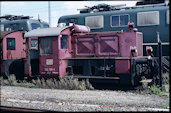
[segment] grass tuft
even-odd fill
[[[17,81],[15,75],[11,75],[6,79],[5,79],[2,77],[0,77],[0,85],[17,86],[31,88],[42,88],[57,89],[61,89],[78,90],[92,90],[94,89],[92,85],[91,84],[88,79],[86,80],[79,81],[77,78],[69,77],[63,77],[59,78],[59,80],[52,78],[49,79],[39,78],[36,80],[34,80],[34,79],[30,82],[25,81],[27,80]]]

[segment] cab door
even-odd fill
[[[34,77],[34,75],[38,75],[39,73],[39,56],[38,45],[38,41],[37,37],[35,38],[31,38],[30,43],[31,41],[31,45],[29,46],[31,46],[29,51],[30,55],[30,59],[31,69],[31,73]]]
[[[50,76],[57,77],[59,74],[59,68],[58,53],[58,42],[57,37],[43,37],[39,38],[39,48],[40,56],[39,63],[40,75],[44,76],[45,77],[52,77]]]

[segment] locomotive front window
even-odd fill
[[[78,22],[76,21],[79,21],[75,18],[70,18],[69,21],[69,23],[73,23],[77,24]]]
[[[0,31],[4,31],[4,25],[2,25],[4,24],[0,25]]]
[[[49,25],[45,24],[43,24],[43,28],[49,28]]]
[[[6,24],[4,29],[5,31],[18,30],[25,30],[25,28],[24,24],[20,23],[9,23],[7,24]]]
[[[43,55],[52,54],[52,38],[40,38],[40,54]]]
[[[40,25],[40,24],[33,23],[31,24],[32,30],[35,29],[41,28]]]
[[[15,50],[15,38],[7,38],[7,50]]]
[[[36,49],[37,51],[38,47],[38,39],[31,39],[31,49]]]
[[[15,23],[10,25],[13,31],[14,30],[19,30],[21,28],[19,26],[21,25],[19,23]]]
[[[61,40],[61,49],[67,49],[68,47],[68,35],[62,35]]]

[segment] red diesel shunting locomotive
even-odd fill
[[[1,57],[0,60],[1,74],[4,75],[9,76],[11,74],[16,74],[17,77],[20,77],[24,75],[24,60],[26,57],[26,39],[24,39],[24,35],[25,31],[1,31],[0,36],[0,41],[2,50],[0,52],[1,53],[0,56]]]
[[[149,77],[149,75],[153,76],[153,60],[148,56],[143,56],[142,41],[142,33],[138,32],[137,33],[137,29],[132,29],[132,24],[128,24],[128,32],[118,31],[109,32],[91,33],[89,27],[85,26],[75,25],[62,27],[39,29],[33,30],[26,33],[25,36],[27,38],[33,37],[39,39],[39,74],[44,77],[57,77],[66,75],[81,78],[88,78],[101,79],[116,80],[123,84],[129,84],[134,85],[140,80],[142,76]]]

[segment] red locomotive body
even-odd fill
[[[1,44],[1,49],[2,47],[1,54],[1,62],[0,60],[1,68],[1,74],[8,76],[10,74],[15,74],[19,76],[23,76],[24,74],[24,68],[23,70],[24,64],[24,58],[26,58],[26,41],[23,36],[24,36],[25,31],[4,31],[6,32],[1,32],[0,36]]]
[[[81,78],[103,79],[116,80],[121,83],[126,84],[130,84],[134,85],[140,80],[142,76],[146,76],[152,73],[153,68],[152,61],[149,56],[143,56],[142,33],[129,29],[129,32],[118,31],[112,32],[90,33],[90,29],[86,26],[74,25],[73,26],[52,28],[40,29],[30,31],[24,35],[27,37],[34,37],[39,39],[39,74],[44,77],[57,77],[66,75]],[[141,68],[141,71],[138,69]]]
[[[142,51],[143,53],[142,46],[142,33],[138,32],[103,32],[99,33],[88,33],[72,35],[74,36],[72,38],[74,42],[73,46],[73,50],[74,52],[73,57],[105,57],[131,57],[131,51],[132,49],[136,49],[137,51],[134,56],[135,57],[142,56]]]

